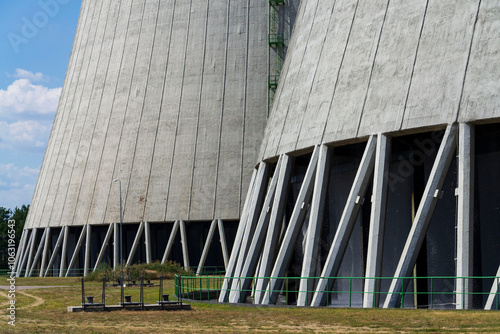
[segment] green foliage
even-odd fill
[[[149,264],[143,263],[135,264],[124,268],[124,276],[125,280],[140,280],[141,275],[144,276],[144,280],[158,280],[161,274],[165,278],[173,278],[176,274],[181,275],[189,275],[193,273],[184,270],[180,264],[168,261],[164,264],[162,264],[158,261]],[[85,279],[88,281],[101,281],[103,277],[107,277],[111,281],[118,281],[120,274],[120,268],[118,267],[114,270],[106,263],[101,263],[95,271],[88,274]]]
[[[106,263],[101,263],[97,268],[95,271],[89,273],[85,278],[86,281],[102,281],[103,277],[105,277],[109,279],[109,280],[113,280],[115,274],[110,266]],[[119,272],[118,275],[119,277]]]
[[[21,236],[29,209],[29,205],[22,205],[21,209],[17,207],[13,211],[4,207],[0,207],[0,269],[4,269],[8,268],[8,259],[7,252],[9,236],[8,234],[9,228],[9,220],[15,220],[15,245],[16,249],[18,249]]]

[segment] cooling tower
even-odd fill
[[[243,302],[250,298],[254,304],[288,304],[304,306],[447,308],[493,308],[500,272],[500,225],[498,221],[500,194],[500,7],[499,1],[385,0],[302,0],[260,151],[258,171],[248,191],[249,204],[245,206],[219,301]]]
[[[76,275],[78,267],[86,273],[105,261],[112,266],[119,265],[118,234],[121,211],[123,215],[123,256],[126,263],[174,260],[188,266],[224,268],[235,235],[241,209],[258,155],[268,114],[268,77],[270,69],[276,66],[268,32],[269,2],[265,0],[168,0],[84,0],[61,97],[22,239],[16,269],[18,275]],[[284,15],[278,22],[281,29],[287,28],[290,33],[292,22],[284,22]],[[288,18],[293,16],[293,10],[288,10]]]

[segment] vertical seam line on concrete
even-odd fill
[[[467,74],[468,69],[471,56],[473,43],[476,30],[476,28],[479,18],[479,14],[481,6],[482,1],[480,0],[479,0],[475,20],[473,27],[471,39],[468,52],[462,83],[462,86],[459,100],[458,105],[457,112],[455,120],[457,123],[461,109],[461,104],[462,102],[465,85]]]
[[[120,132],[120,138],[115,157],[112,179],[113,179],[116,171],[120,150],[122,146],[121,144],[122,142],[123,132],[129,110],[129,106],[132,84],[136,70],[137,61],[139,50],[139,46],[141,41],[142,29],[143,31],[144,16],[146,4],[146,0],[138,0],[142,2],[142,9],[141,22],[137,39],[137,43],[134,58],[134,63],[132,67],[132,72],[130,78],[130,83],[128,89],[127,100],[122,125]],[[106,202],[106,209],[104,217],[104,221],[106,220],[106,216],[110,213],[107,210],[107,206],[109,201],[109,197],[111,192],[112,182],[110,182],[108,194]],[[128,189],[130,184],[130,180],[128,178],[123,203],[126,203],[128,195]],[[126,207],[124,205],[122,214],[125,218]],[[132,7],[133,7],[134,2],[133,0]]]
[[[401,117],[401,121],[399,129],[400,131],[403,127],[403,125],[405,117],[407,106],[408,101],[412,85],[413,78],[416,64],[418,57],[419,50],[420,44],[422,37],[423,31],[425,24],[428,7],[429,3],[429,0],[427,0],[422,20],[421,27],[418,40],[413,64],[408,85],[407,92],[403,109],[403,112]]]
[[[36,210],[41,196],[39,194],[43,190],[47,174],[47,166],[51,161],[54,149],[53,147],[63,118],[62,112],[56,113],[51,132],[47,143],[47,151],[45,152],[39,174],[42,177],[38,179],[32,199],[32,207]],[[74,70],[71,73],[69,78],[68,76],[69,69],[72,68],[76,61],[79,50],[76,50],[76,46],[79,45],[81,34],[77,26],[75,33],[75,37],[69,60],[68,69],[65,76],[65,83],[67,78],[71,84],[71,79],[74,74]],[[62,104],[66,104],[68,95],[63,86],[59,100],[57,109],[63,110]],[[26,227],[32,227],[35,219],[34,214],[28,213],[26,224]],[[85,20],[84,11],[85,13],[88,6],[81,5],[79,20],[84,24]],[[73,52],[73,47],[75,48],[75,52]],[[57,128],[57,130],[53,131],[52,130]]]
[[[205,60],[206,54],[207,40],[208,18],[210,6],[210,0],[208,0],[206,7],[206,16],[204,34],[204,44],[202,61],[201,68],[201,72],[200,87],[198,99],[198,109],[196,127],[194,142],[193,146],[194,146],[193,158],[193,162],[191,170],[191,180],[189,190],[189,197],[187,211],[187,221],[189,221],[191,213],[191,205],[193,188],[194,176],[194,170],[196,165],[197,149],[197,143],[199,132],[199,124],[201,109],[201,102],[203,94],[204,88],[203,84],[204,80]]]
[[[224,58],[224,66],[222,78],[223,81],[222,86],[222,93],[221,112],[219,124],[218,148],[216,161],[215,180],[214,195],[213,202],[212,219],[216,219],[217,188],[218,190],[218,178],[221,149],[222,126],[223,124],[224,108],[226,85],[227,66],[228,50],[229,33],[230,11],[230,1],[227,1],[226,22],[226,36]]]
[[[144,15],[145,4],[143,0],[143,6],[142,11],[141,22],[137,39],[136,45],[133,65],[131,64],[132,71],[130,77],[130,83],[128,84],[128,88],[127,101],[124,108],[123,120],[122,123],[119,136],[120,138],[116,151],[111,179],[115,179],[115,174],[120,150],[122,141],[123,129],[126,122],[129,100],[130,102],[130,92],[132,85],[132,80],[134,76],[135,70],[135,66],[137,59],[138,48],[139,46],[142,28],[143,19]],[[106,197],[106,201],[103,219],[103,223],[104,222],[109,213],[107,209],[109,201],[109,197],[111,192],[112,182],[109,182],[108,191]],[[124,49],[128,38],[128,25],[127,27],[127,34],[126,38],[124,42]],[[123,218],[125,216],[125,212],[126,208],[124,207],[121,213]],[[131,6],[131,12],[134,5],[134,1],[132,1]],[[127,198],[125,193],[124,204]],[[127,190],[129,182],[131,181],[127,180]],[[130,23],[130,16],[128,21]],[[115,91],[115,98],[116,96],[116,89]],[[118,80],[117,83],[118,86]]]
[[[108,76],[109,70],[109,66],[111,61],[111,57],[113,53],[115,43],[112,43],[108,60],[108,64],[106,68],[106,72],[104,78],[104,83],[100,98],[98,107],[98,111],[100,111],[102,103],[102,99],[104,95],[105,88],[105,84]],[[116,31],[118,24],[119,16],[122,2],[120,0],[117,12],[116,21],[113,33],[113,41],[116,36]],[[89,205],[91,206],[94,197],[94,193],[95,187],[97,182],[94,181],[92,187],[92,194],[90,198]],[[88,223],[90,213],[90,209],[84,222]],[[94,136],[93,136],[90,143],[89,152],[91,151]],[[100,167],[98,168],[95,179],[96,181],[99,174]],[[94,132],[95,134],[96,123],[97,125],[98,115],[94,125]],[[102,159],[102,150],[101,152],[101,157],[99,160],[99,166]],[[111,111],[108,120],[108,128],[109,126],[109,122],[111,115]],[[78,193],[78,200],[80,196],[80,192]],[[103,45],[105,42],[103,37],[103,39]],[[107,30],[107,23],[105,28]],[[106,138],[104,136],[104,141]],[[111,9],[111,3],[110,6]],[[103,146],[104,149],[104,143]],[[107,130],[106,133],[107,135]]]
[[[169,205],[170,191],[171,186],[172,172],[174,162],[176,143],[177,145],[177,140],[178,126],[180,117],[181,109],[181,104],[184,87],[184,82],[186,66],[186,58],[187,50],[189,39],[189,29],[191,17],[192,0],[191,0],[189,4],[189,8],[187,21],[186,28],[186,39],[184,47],[184,55],[183,70],[181,84],[181,88],[179,96],[178,110],[175,131],[174,140],[172,144],[173,149],[172,152],[172,158],[170,162],[169,175],[169,181],[168,186],[167,197],[164,214],[164,221],[166,221],[167,210]]]
[[[242,133],[242,137],[240,153],[241,153],[240,166],[239,190],[238,197],[239,199],[237,212],[241,222],[242,206],[243,187],[243,183],[245,144],[245,136],[246,132],[245,129],[246,125],[247,107],[247,95],[248,79],[247,72],[248,74],[249,56],[249,48],[250,20],[250,0],[247,0],[246,23],[246,41],[245,64],[244,75],[245,79],[244,82],[244,95],[243,110]]]
[[[315,85],[315,81],[317,72],[323,53],[325,42],[329,34],[330,28],[330,24],[331,20],[334,15],[334,11],[336,7],[336,0],[335,0],[329,17],[328,20],[328,27],[325,33],[321,47],[320,54],[317,61],[315,70],[313,78],[307,98],[307,100],[304,112],[302,116],[302,118],[298,134],[296,139],[294,148],[297,150],[297,148],[300,136],[302,132],[302,129],[303,121],[306,115],[309,104],[312,90],[313,92],[313,88]]]
[[[53,150],[52,155],[49,160],[49,164],[54,160],[51,168],[52,174],[50,177],[50,181],[45,188],[45,180],[44,183],[44,188],[40,191],[44,192],[44,189],[46,189],[46,194],[44,197],[44,202],[39,218],[39,226],[44,216],[44,212],[47,207],[47,199],[53,184],[55,169],[57,165],[59,158],[59,150]],[[79,46],[76,54],[75,65],[80,62],[83,62],[83,56],[84,56],[86,47],[81,46],[85,40],[84,36],[87,36],[82,33],[82,40],[78,42]],[[63,110],[65,111],[63,115],[65,119],[61,119],[61,123],[65,122],[63,127],[65,130],[69,119],[71,115],[71,106],[68,111],[67,107],[69,101],[67,100],[65,103],[64,108],[58,109],[62,111]],[[78,71],[78,75],[76,75],[76,82],[73,87],[75,92],[78,85],[78,78],[80,77],[81,69],[81,65]],[[84,16],[85,20],[80,30],[86,30],[87,23],[87,19],[91,15],[86,15]],[[60,134],[61,142],[63,141],[64,137],[64,131],[62,134],[58,130],[57,134]],[[70,107],[73,103],[73,99],[71,99]],[[68,88],[69,90],[72,82],[70,82]],[[57,136],[56,134],[55,142],[57,142]],[[74,94],[68,94],[73,97],[74,97]],[[79,56],[82,56],[82,58],[80,61]],[[74,73],[75,74],[73,70],[72,77]],[[94,11],[92,15],[93,16]],[[79,30],[77,26],[78,31]]]
[[[350,40],[351,35],[353,26],[356,18],[357,11],[359,4],[359,0],[356,2],[356,6],[353,15],[348,35],[345,45],[340,64],[337,72],[337,76],[335,82],[334,87],[331,98],[327,117],[326,122],[324,122],[322,134],[321,139],[322,143],[325,135],[327,124],[329,123],[330,117],[332,113],[332,107],[335,96],[335,95],[343,65],[345,57]]]
[[[96,181],[98,180],[100,175],[101,169],[102,160],[108,137],[108,134],[110,126],[110,121],[112,117],[114,109],[114,103],[116,99],[116,95],[117,87],[120,81],[121,73],[121,69],[123,62],[123,51],[120,58],[120,64],[114,87],[113,99],[112,100],[110,106],[108,121],[108,126],[107,126],[105,135],[103,139],[104,143],[101,150],[101,156],[99,160],[99,165],[97,171],[96,177]],[[123,48],[125,48],[126,43],[128,36],[128,31],[132,9],[132,2],[131,0],[129,13],[127,21],[127,26],[125,30],[125,34],[123,44]],[[97,182],[95,182],[92,193],[92,194],[90,203],[91,207],[94,202],[95,191]],[[120,4],[119,13],[117,17],[117,27],[120,20],[121,7],[122,1]],[[89,214],[87,220],[87,224],[90,223],[90,214],[92,210],[89,210]],[[112,51],[115,44],[115,39],[114,37]],[[116,35],[116,27],[115,29],[115,37]],[[113,56],[110,54],[110,58]],[[104,216],[103,221],[104,223]],[[106,205],[107,208],[107,202]]]
[[[382,23],[379,32],[378,40],[373,58],[372,64],[369,76],[365,94],[361,111],[358,121],[355,138],[356,137],[358,137],[360,127],[366,105],[366,103],[369,91],[370,91],[370,87],[373,73],[376,61],[377,61],[378,50],[380,45],[381,38],[384,30],[385,22],[387,17],[388,9],[390,5],[390,0],[388,0],[387,3]]]
[[[83,97],[83,92],[85,89],[89,73],[90,61],[86,68],[85,77],[83,83],[82,91],[79,98],[78,105],[75,110],[75,118],[69,136],[68,141],[62,168],[61,173],[59,176],[59,181],[57,185],[55,198],[54,197],[49,218],[49,221],[52,221],[52,216],[54,212],[54,206],[57,201],[57,194],[60,194],[59,189],[61,185],[62,177],[64,174],[65,167],[68,157],[68,152],[70,151],[72,139],[74,134],[75,127],[78,122],[77,119],[79,115],[80,108]],[[71,181],[71,177],[73,173],[73,169],[77,154],[76,154],[72,164],[71,171],[67,184],[65,193],[64,198],[64,203],[66,203],[66,198],[69,186]],[[89,53],[89,58],[91,58],[94,49],[97,32],[97,25],[96,23],[94,35],[92,41],[92,46]],[[91,22],[94,22],[95,16],[98,16],[96,20],[99,20],[101,8],[102,8],[102,2],[100,2],[101,6],[97,15],[96,14],[95,10],[97,6],[94,7],[94,11]],[[64,210],[64,204],[61,210],[61,220]],[[81,133],[78,142],[78,148],[80,145]],[[86,43],[85,51],[87,51],[89,50]],[[87,113],[85,113],[84,122],[85,124]],[[79,134],[75,134],[76,137]],[[83,126],[82,129],[83,132]]]
[[[106,72],[104,76],[104,82],[99,101],[98,110],[98,114],[101,108],[102,98],[104,94],[105,88],[105,83],[108,75],[112,52],[114,47],[114,43],[112,43],[108,59],[108,63],[106,67]],[[92,149],[92,144],[94,141],[94,136],[92,136],[91,141],[89,145],[89,150],[87,154],[87,159],[85,165],[85,170],[82,176],[82,181],[87,173],[87,168],[88,158]],[[112,7],[110,2],[106,24],[104,30],[103,39],[102,44],[106,43],[105,42],[106,31],[108,27],[109,17],[109,12]],[[91,205],[93,200],[93,195],[96,183],[97,182],[93,182],[92,189],[92,195],[90,199],[89,205]],[[118,8],[116,19],[116,22],[118,22],[119,15],[122,1],[120,1]],[[96,127],[99,116],[97,115],[94,124],[93,134],[95,134]],[[116,29],[117,25],[115,25],[113,32],[113,41],[116,35]],[[101,52],[100,50],[98,65],[101,60],[102,46],[101,44]],[[81,192],[81,186],[77,198],[77,204],[79,200]],[[89,216],[88,214],[86,220],[85,218],[85,223],[88,223]],[[97,171],[96,178],[97,179],[98,172]],[[75,213],[73,215],[73,222],[74,218]],[[109,124],[109,118],[108,121]],[[76,207],[75,210],[76,213]]]
[[[170,49],[172,34],[173,25],[175,9],[176,4],[176,0],[173,1],[168,41],[166,61],[161,93],[161,99],[159,105],[158,114],[154,139],[152,150],[152,154],[151,158],[149,174],[147,183],[146,194],[146,204],[143,211],[143,218],[146,214],[146,210],[148,201],[149,188],[151,183],[151,173],[153,169],[155,150],[156,152],[156,145],[160,123],[164,97],[165,91],[165,85],[167,76],[167,72],[169,67]],[[153,50],[154,48],[155,42],[153,42]],[[157,26],[155,30],[158,28]]]
[[[316,22],[316,16],[317,10],[319,6],[319,0],[317,0],[316,5],[315,12],[312,19],[311,25],[305,47],[302,55],[302,59],[297,73],[297,78],[301,72],[305,57],[309,48],[309,43],[311,36],[313,30]],[[290,99],[287,110],[280,137],[278,142],[276,154],[279,154],[280,150],[281,140],[283,137],[284,129],[286,128],[287,120],[289,120],[288,116],[291,103]],[[293,97],[297,84],[298,80],[294,80],[294,85],[292,91],[292,95]],[[314,83],[314,78],[316,74],[317,65],[315,71],[313,78]],[[299,134],[302,126],[302,120],[299,129]],[[333,9],[335,6],[335,2],[332,7]],[[311,85],[310,92],[312,89],[312,83]],[[297,136],[296,142],[298,139],[298,134]],[[323,44],[322,47],[323,50]]]
[[[295,80],[293,80],[293,86],[291,92],[292,97],[293,97],[295,90],[297,86],[297,78],[301,72],[304,61],[305,56],[309,45],[309,41],[311,37],[311,33],[313,29],[319,2],[319,0],[316,0],[316,4],[314,14],[311,19],[311,25],[309,29],[307,38],[304,49],[303,48],[301,59],[297,72],[295,76]],[[280,151],[281,140],[283,137],[284,131],[286,127],[287,122],[291,103],[291,99],[289,99],[287,108],[285,116],[278,141],[276,146],[276,150],[274,155],[278,155]],[[303,24],[305,23],[302,19],[301,23]],[[303,16],[305,16],[305,8],[304,12]],[[288,75],[285,79],[289,79]]]
[[[81,131],[78,146],[75,157],[75,162],[78,157],[78,153],[81,148],[81,140],[85,126],[91,103],[92,96],[94,93],[95,75],[97,72],[101,58],[103,46],[105,42],[106,29],[108,25],[109,19],[109,14],[107,14],[105,20],[104,29],[102,33],[102,39],[101,43],[97,62],[95,66],[94,80],[92,82],[87,109]],[[82,183],[85,173],[88,161],[92,143],[94,136],[92,136],[89,145],[87,152],[87,157],[85,160],[84,169],[81,175],[80,183],[78,181],[78,191],[75,204],[73,211],[71,222],[74,223],[75,213],[78,206],[78,201],[81,193]],[[70,187],[73,176],[74,168],[72,168],[67,190],[66,191],[65,202],[64,206],[66,206],[66,202],[68,190]],[[97,121],[97,114],[95,119],[92,133],[94,134]],[[109,9],[112,6],[110,1],[107,13],[109,13]],[[94,44],[92,50],[92,54],[95,44],[95,36],[94,38]],[[101,6],[100,14],[102,14],[102,8]],[[96,37],[98,30],[96,27]],[[109,65],[109,59],[108,62]]]
[[[148,72],[146,77],[146,81],[141,110],[141,114],[139,120],[134,148],[132,158],[132,162],[130,172],[128,177],[129,181],[127,185],[127,193],[130,185],[134,168],[134,165],[136,162],[135,158],[137,149],[137,145],[139,138],[144,111],[145,104],[148,90],[148,85],[150,77],[152,60],[154,49],[156,36],[156,32],[158,24],[158,15],[159,11],[160,1],[158,1],[156,11],[155,26],[152,39],[150,55],[148,65]],[[142,213],[143,213],[140,219],[144,220],[144,214],[146,206],[147,200],[147,187],[146,189],[145,200],[143,206]],[[144,13],[146,10],[146,3],[144,7]],[[151,164],[152,162],[153,153],[151,156]],[[126,200],[125,202],[124,202],[126,207]],[[125,200],[128,198],[126,196]],[[154,145],[153,148],[154,151]]]

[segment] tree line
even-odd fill
[[[2,207],[0,207],[0,269],[4,269],[8,268],[8,257],[7,252],[9,236],[8,234],[9,226],[9,221],[14,219],[15,223],[15,241],[16,249],[18,249],[21,236],[29,209],[29,205],[22,205],[20,209],[17,207],[13,210]]]

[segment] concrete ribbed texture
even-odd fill
[[[121,179],[125,222],[191,220],[239,220],[241,204],[244,199],[263,133],[268,111],[267,101],[268,50],[267,39],[268,2],[263,0],[251,1],[191,0],[84,0],[61,98],[25,228],[68,225],[105,224],[119,221],[119,187],[112,179]]]
[[[500,88],[499,41],[500,4],[496,1],[379,0],[369,1],[341,0],[306,0],[301,4],[277,93],[261,148],[260,157],[265,160],[281,154],[309,148],[314,145],[355,140],[373,134],[430,128],[459,121],[464,122],[500,117],[498,92]]]

